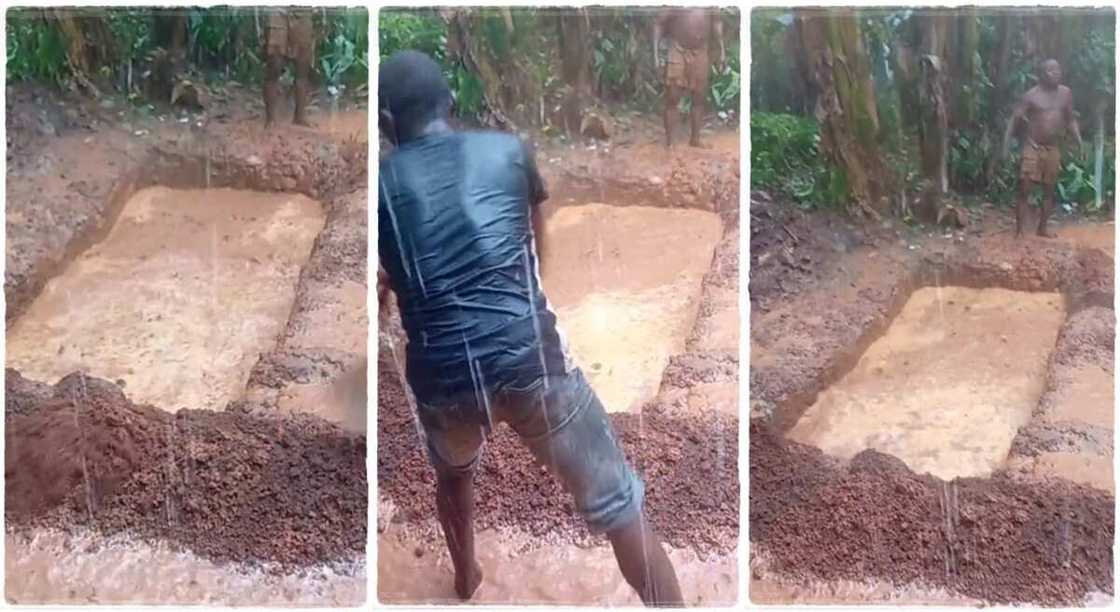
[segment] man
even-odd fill
[[[666,72],[664,122],[667,146],[672,147],[673,117],[683,93],[691,97],[690,129],[691,133],[689,144],[693,147],[701,147],[699,137],[704,115],[704,104],[707,94],[710,65],[708,54],[710,34],[713,30],[720,49],[719,67],[726,65],[726,56],[723,38],[722,24],[717,10],[694,8],[670,8],[664,10],[655,20],[653,38],[655,67],[660,65],[659,46],[663,34],[668,34],[670,44]]]
[[[295,109],[293,123],[307,127],[311,125],[307,116],[310,94],[309,81],[314,60],[315,46],[312,16],[308,9],[273,9],[268,18],[265,40],[266,71],[263,89],[266,115],[266,128],[274,125],[281,94],[279,82],[285,61],[290,59],[293,64]]]
[[[579,369],[571,367],[539,280],[538,261],[543,234],[540,205],[548,196],[531,152],[516,136],[494,132],[456,133],[448,125],[452,96],[438,65],[422,53],[404,51],[382,63],[379,74],[379,125],[395,148],[379,165],[379,296],[389,284],[396,295],[408,341],[405,376],[417,400],[418,417],[424,431],[428,455],[437,475],[436,506],[455,572],[455,593],[469,600],[483,579],[474,551],[473,514],[473,474],[486,435],[497,422],[508,422],[535,457],[558,477],[593,531],[607,534],[624,577],[647,605],[683,605],[673,565],[643,514],[644,486],[625,461],[602,405]]]
[[[1038,184],[1043,190],[1043,200],[1037,234],[1043,237],[1054,237],[1047,229],[1048,218],[1054,209],[1055,189],[1061,167],[1061,144],[1069,128],[1076,140],[1078,157],[1082,154],[1083,144],[1077,120],[1074,113],[1072,91],[1061,83],[1062,74],[1060,64],[1051,58],[1040,65],[1039,84],[1027,91],[1016,105],[1005,134],[1001,155],[1006,158],[1011,137],[1020,120],[1027,124],[1027,137],[1023,142],[1016,211],[1016,236],[1021,237],[1031,187]]]

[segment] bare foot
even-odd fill
[[[455,580],[455,591],[459,598],[465,601],[471,599],[479,587],[482,581],[483,574],[480,566],[475,562],[471,570],[464,575],[456,575]]]
[[[294,125],[300,126],[308,128],[312,128],[315,126],[309,120],[305,119],[294,119],[293,122]]]
[[[1048,230],[1044,229],[1039,229],[1037,233],[1038,237],[1049,238],[1056,238],[1057,236],[1056,234]]]
[[[707,150],[711,148],[708,144],[704,144],[697,140],[690,140],[689,146],[695,148]]]

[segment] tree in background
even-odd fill
[[[1016,160],[1000,163],[997,153],[1000,137],[1013,101],[1035,83],[1038,63],[1050,56],[1062,61],[1083,126],[1093,128],[1095,151],[1091,165],[1071,160],[1063,167],[1058,186],[1060,201],[1090,211],[1106,207],[1114,190],[1114,74],[1114,12],[1095,9],[864,9],[829,10],[810,44],[806,44],[801,18],[807,9],[757,9],[752,15],[752,169],[753,187],[779,190],[808,206],[847,205],[873,196],[874,181],[861,182],[859,173],[878,180],[894,203],[913,201],[916,193],[932,190],[935,199],[980,198],[1009,203],[1013,193]],[[859,90],[868,62],[871,97],[876,100],[877,136],[869,141],[856,118],[870,108],[865,88],[845,103],[843,84],[836,71]],[[822,74],[839,84],[832,106],[819,101]],[[833,62],[825,73],[807,71],[802,60],[823,57]],[[875,158],[883,161],[884,170],[867,171]],[[840,28],[843,19],[853,17],[857,27]],[[790,38],[797,39],[796,54],[788,53]],[[909,206],[896,207],[902,216],[909,216]],[[805,162],[816,155],[820,169]],[[876,125],[870,118],[862,121],[865,126]],[[815,131],[816,139],[802,136]]]

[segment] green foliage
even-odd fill
[[[447,38],[445,25],[439,15],[430,9],[387,9],[380,12],[379,20],[379,56],[383,60],[402,50],[413,50],[421,52],[431,57],[442,66],[455,100],[456,113],[461,116],[472,116],[483,109],[483,86],[479,77],[462,66],[450,60],[446,55]]]
[[[247,82],[259,82],[263,76],[263,57],[261,39],[265,16],[261,9],[253,7],[182,8],[187,13],[188,55],[194,67],[215,77],[234,78]],[[10,81],[30,80],[61,84],[72,76],[66,53],[66,40],[56,21],[37,9],[12,9],[7,15],[7,76]],[[364,9],[320,9],[315,12],[320,61],[316,68],[327,85],[360,87],[368,82],[368,12]],[[96,75],[113,76],[118,87],[124,88],[123,74],[146,63],[157,48],[153,30],[155,15],[150,9],[122,7],[110,9],[100,9],[87,15],[103,20],[114,40],[113,51],[117,57],[103,57],[102,65],[89,67]]]
[[[13,9],[8,11],[7,20],[7,58],[6,67],[8,81],[22,81],[33,80],[60,85],[69,72],[66,56],[66,45],[60,31],[42,16],[42,11],[37,9]]]
[[[723,116],[738,113],[740,102],[741,80],[738,48],[727,50],[727,64],[722,71],[714,63],[711,72],[709,96],[710,107],[714,109]]]
[[[788,9],[757,8],[752,11],[750,23],[751,31],[751,109],[768,112],[802,112],[804,101],[797,98],[794,58],[787,52],[786,39],[794,17]]]
[[[846,177],[839,169],[823,161],[819,147],[820,139],[818,127],[813,120],[789,114],[762,113],[752,112],[750,120],[751,128],[751,188],[776,191],[808,207],[837,206],[844,202],[848,188]]]
[[[379,38],[379,56],[383,60],[402,50],[415,50],[426,54],[446,66],[445,50],[446,44],[446,29],[440,17],[432,11],[417,9],[385,9],[380,12],[378,32]]]
[[[326,84],[336,89],[342,86],[357,88],[367,83],[369,69],[368,54],[369,40],[368,36],[369,28],[368,10],[362,9],[339,9],[324,25],[319,41],[318,55],[320,66],[320,71]]]
[[[1056,188],[1057,201],[1069,212],[1078,211],[1085,213],[1093,213],[1098,212],[1096,205],[1096,192],[1093,184],[1095,159],[1091,147],[1087,147],[1087,155],[1081,160],[1067,152],[1063,157],[1063,165]],[[1011,152],[1006,160],[1000,164],[986,195],[991,201],[1007,205],[1014,203],[1018,187],[1018,176],[1021,160],[1021,154],[1017,150]],[[1115,197],[1115,142],[1110,140],[1105,143],[1102,182],[1102,199],[1105,205]]]
[[[260,82],[263,76],[263,59],[260,44],[245,44],[249,36],[256,38],[256,16],[250,9],[234,8],[223,8],[206,11],[198,10],[189,11],[188,20],[189,39],[194,42],[190,52],[197,66],[205,68],[221,70],[239,80],[247,82]],[[115,19],[118,13],[114,11],[110,16]]]

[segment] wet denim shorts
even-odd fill
[[[644,502],[644,484],[627,463],[602,405],[580,369],[574,368],[564,374],[542,378],[526,388],[506,388],[490,397],[475,394],[424,403],[419,406],[419,417],[425,431],[429,458],[440,475],[473,474],[488,431],[495,423],[504,422],[514,429],[539,463],[547,466],[574,498],[575,506],[594,533],[609,532],[626,525],[639,516]]]

